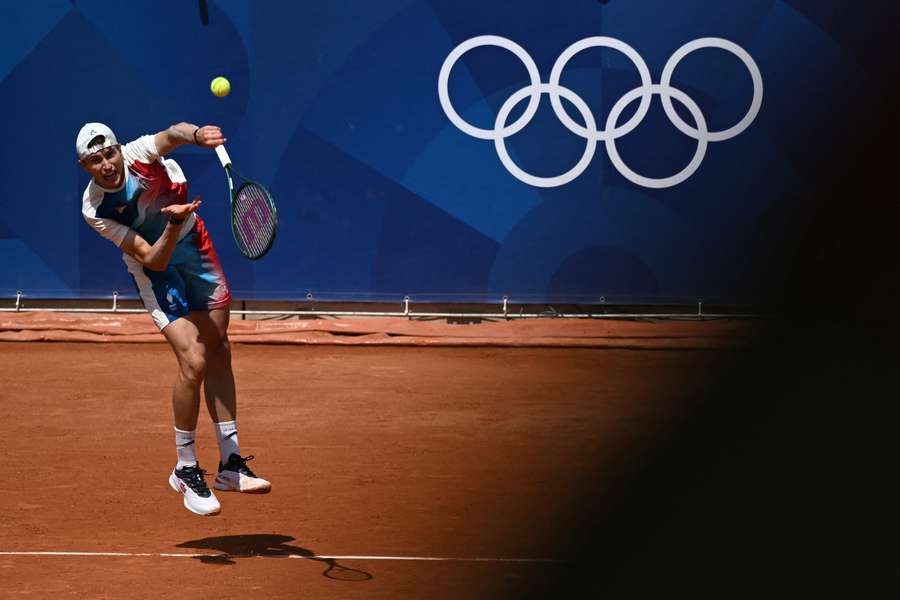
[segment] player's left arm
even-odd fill
[[[224,144],[226,139],[218,126],[210,125],[199,127],[190,123],[182,122],[173,125],[166,129],[154,135],[154,139],[160,156],[166,155],[178,147],[187,144],[194,144],[204,147],[212,148]]]

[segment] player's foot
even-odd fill
[[[254,456],[242,457],[232,452],[226,464],[220,463],[218,472],[213,485],[217,490],[260,493],[270,492],[271,486],[269,481],[258,477],[247,467],[246,462],[252,460]]]
[[[199,515],[213,515],[220,512],[221,507],[216,497],[208,487],[204,476],[206,472],[199,468],[199,464],[194,464],[173,470],[168,481],[172,489],[183,494],[184,498],[184,506],[190,511]]]

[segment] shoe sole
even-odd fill
[[[221,507],[213,511],[207,512],[201,512],[191,507],[185,494],[181,490],[177,483],[177,478],[174,473],[170,475],[169,482],[171,488],[176,492],[183,496],[183,503],[186,509],[195,514],[202,516],[211,516],[219,514],[221,511]]]
[[[271,485],[259,488],[253,489],[241,490],[235,487],[229,482],[220,480],[218,477],[214,480],[213,486],[216,490],[230,492],[234,492],[256,494],[263,494],[271,492]]]

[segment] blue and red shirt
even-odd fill
[[[151,245],[160,238],[169,220],[160,210],[169,204],[182,204],[187,202],[187,182],[179,165],[173,160],[160,157],[153,135],[145,135],[121,147],[125,166],[124,183],[117,189],[106,189],[91,180],[84,192],[82,210],[83,217],[93,229],[120,247],[129,229],[133,229]],[[194,226],[195,218],[192,213],[181,227],[179,240],[183,240]]]

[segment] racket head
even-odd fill
[[[265,187],[256,182],[248,181],[242,184],[232,196],[231,214],[232,220],[232,231],[236,244],[243,255],[249,259],[254,260],[262,258],[272,247],[278,230],[278,221],[277,210],[271,195]]]

